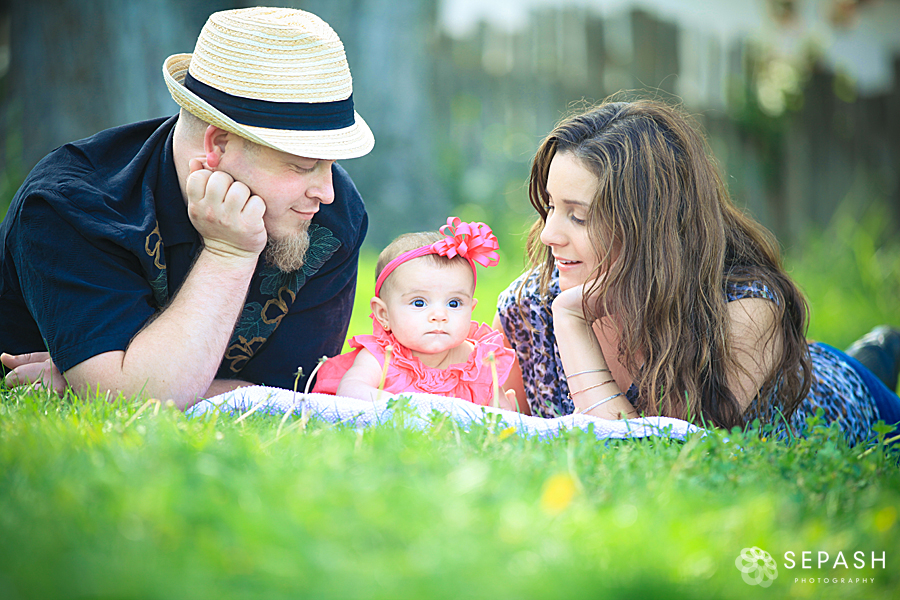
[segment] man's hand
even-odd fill
[[[6,353],[0,354],[0,361],[10,371],[5,378],[5,382],[10,388],[30,384],[34,386],[53,390],[62,395],[68,384],[62,373],[58,370],[47,352],[35,352],[17,355],[11,355]]]
[[[189,176],[186,184],[189,217],[193,225],[203,239],[205,248],[214,254],[224,257],[252,258],[254,262],[267,243],[267,235],[263,219],[266,207],[261,197],[252,194],[248,186],[235,180],[227,172],[207,170],[198,159],[191,159]]]

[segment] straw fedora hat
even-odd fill
[[[255,7],[214,13],[209,17],[200,34],[193,54],[174,54],[164,61],[163,75],[173,99],[182,107],[203,121],[257,143],[298,156],[331,160],[354,158],[367,154],[374,147],[374,138],[369,128],[353,107],[351,76],[342,43],[332,28],[316,15],[296,9]]]

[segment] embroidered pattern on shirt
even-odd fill
[[[155,229],[147,235],[144,248],[148,256],[153,259],[153,263],[149,267],[149,271],[156,271],[155,275],[150,272],[147,273],[148,277],[148,282],[151,288],[157,307],[162,308],[167,303],[168,299],[167,269],[166,269],[163,243],[158,222]]]
[[[235,374],[239,373],[275,330],[289,310],[302,286],[306,283],[307,279],[317,273],[325,263],[340,247],[341,243],[327,227],[311,224],[308,231],[310,242],[302,267],[296,271],[288,273],[283,272],[272,266],[267,266],[259,271],[260,286],[259,290],[265,299],[264,303],[249,300],[245,305],[225,354],[224,359],[230,371]]]

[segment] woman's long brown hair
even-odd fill
[[[730,338],[725,283],[763,283],[773,295],[777,325],[768,342],[781,345],[777,363],[758,394],[758,415],[771,415],[768,397],[776,397],[776,407],[788,418],[809,390],[811,369],[806,334],[808,309],[804,297],[782,268],[778,245],[768,231],[732,205],[701,132],[684,112],[660,101],[642,100],[631,102],[608,102],[562,121],[542,143],[533,161],[529,187],[530,200],[540,216],[529,234],[528,251],[533,265],[540,268],[542,289],[545,293],[555,264],[551,252],[538,239],[547,217],[548,196],[546,186],[550,162],[557,153],[571,153],[597,177],[599,184],[586,222],[600,264],[586,285],[586,315],[592,320],[602,314],[614,315],[619,331],[619,358],[637,384],[640,396],[637,409],[647,415],[665,415],[725,427],[744,425],[744,416],[727,380],[727,372],[737,367]],[[610,260],[611,238],[617,242],[618,258]]]

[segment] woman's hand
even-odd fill
[[[11,371],[5,376],[5,384],[11,388],[23,385],[31,385],[36,388],[42,388],[51,389],[62,395],[68,385],[66,379],[56,366],[47,352],[35,352],[17,355],[11,355],[6,353],[0,354],[0,362]]]
[[[583,411],[591,416],[615,420],[623,415],[628,418],[637,417],[637,412],[622,392],[627,389],[627,382],[624,377],[625,372],[617,362],[609,364],[603,352],[595,327],[600,329],[599,320],[589,322],[584,312],[584,284],[563,290],[552,302],[553,327],[563,366],[569,380],[570,397],[577,411]],[[624,383],[620,386],[619,379]]]
[[[583,299],[584,288],[584,284],[582,284],[563,291],[552,301],[552,307],[554,318],[561,316],[567,316],[583,320],[585,320]]]
[[[555,319],[560,317],[565,318],[574,318],[585,322],[587,318],[584,312],[585,288],[590,290],[596,286],[595,281],[591,281],[562,291],[553,301],[551,305]],[[591,295],[587,297],[587,302],[595,304],[595,311],[599,308],[599,303],[595,295]],[[598,319],[603,315],[597,314],[594,318]]]

